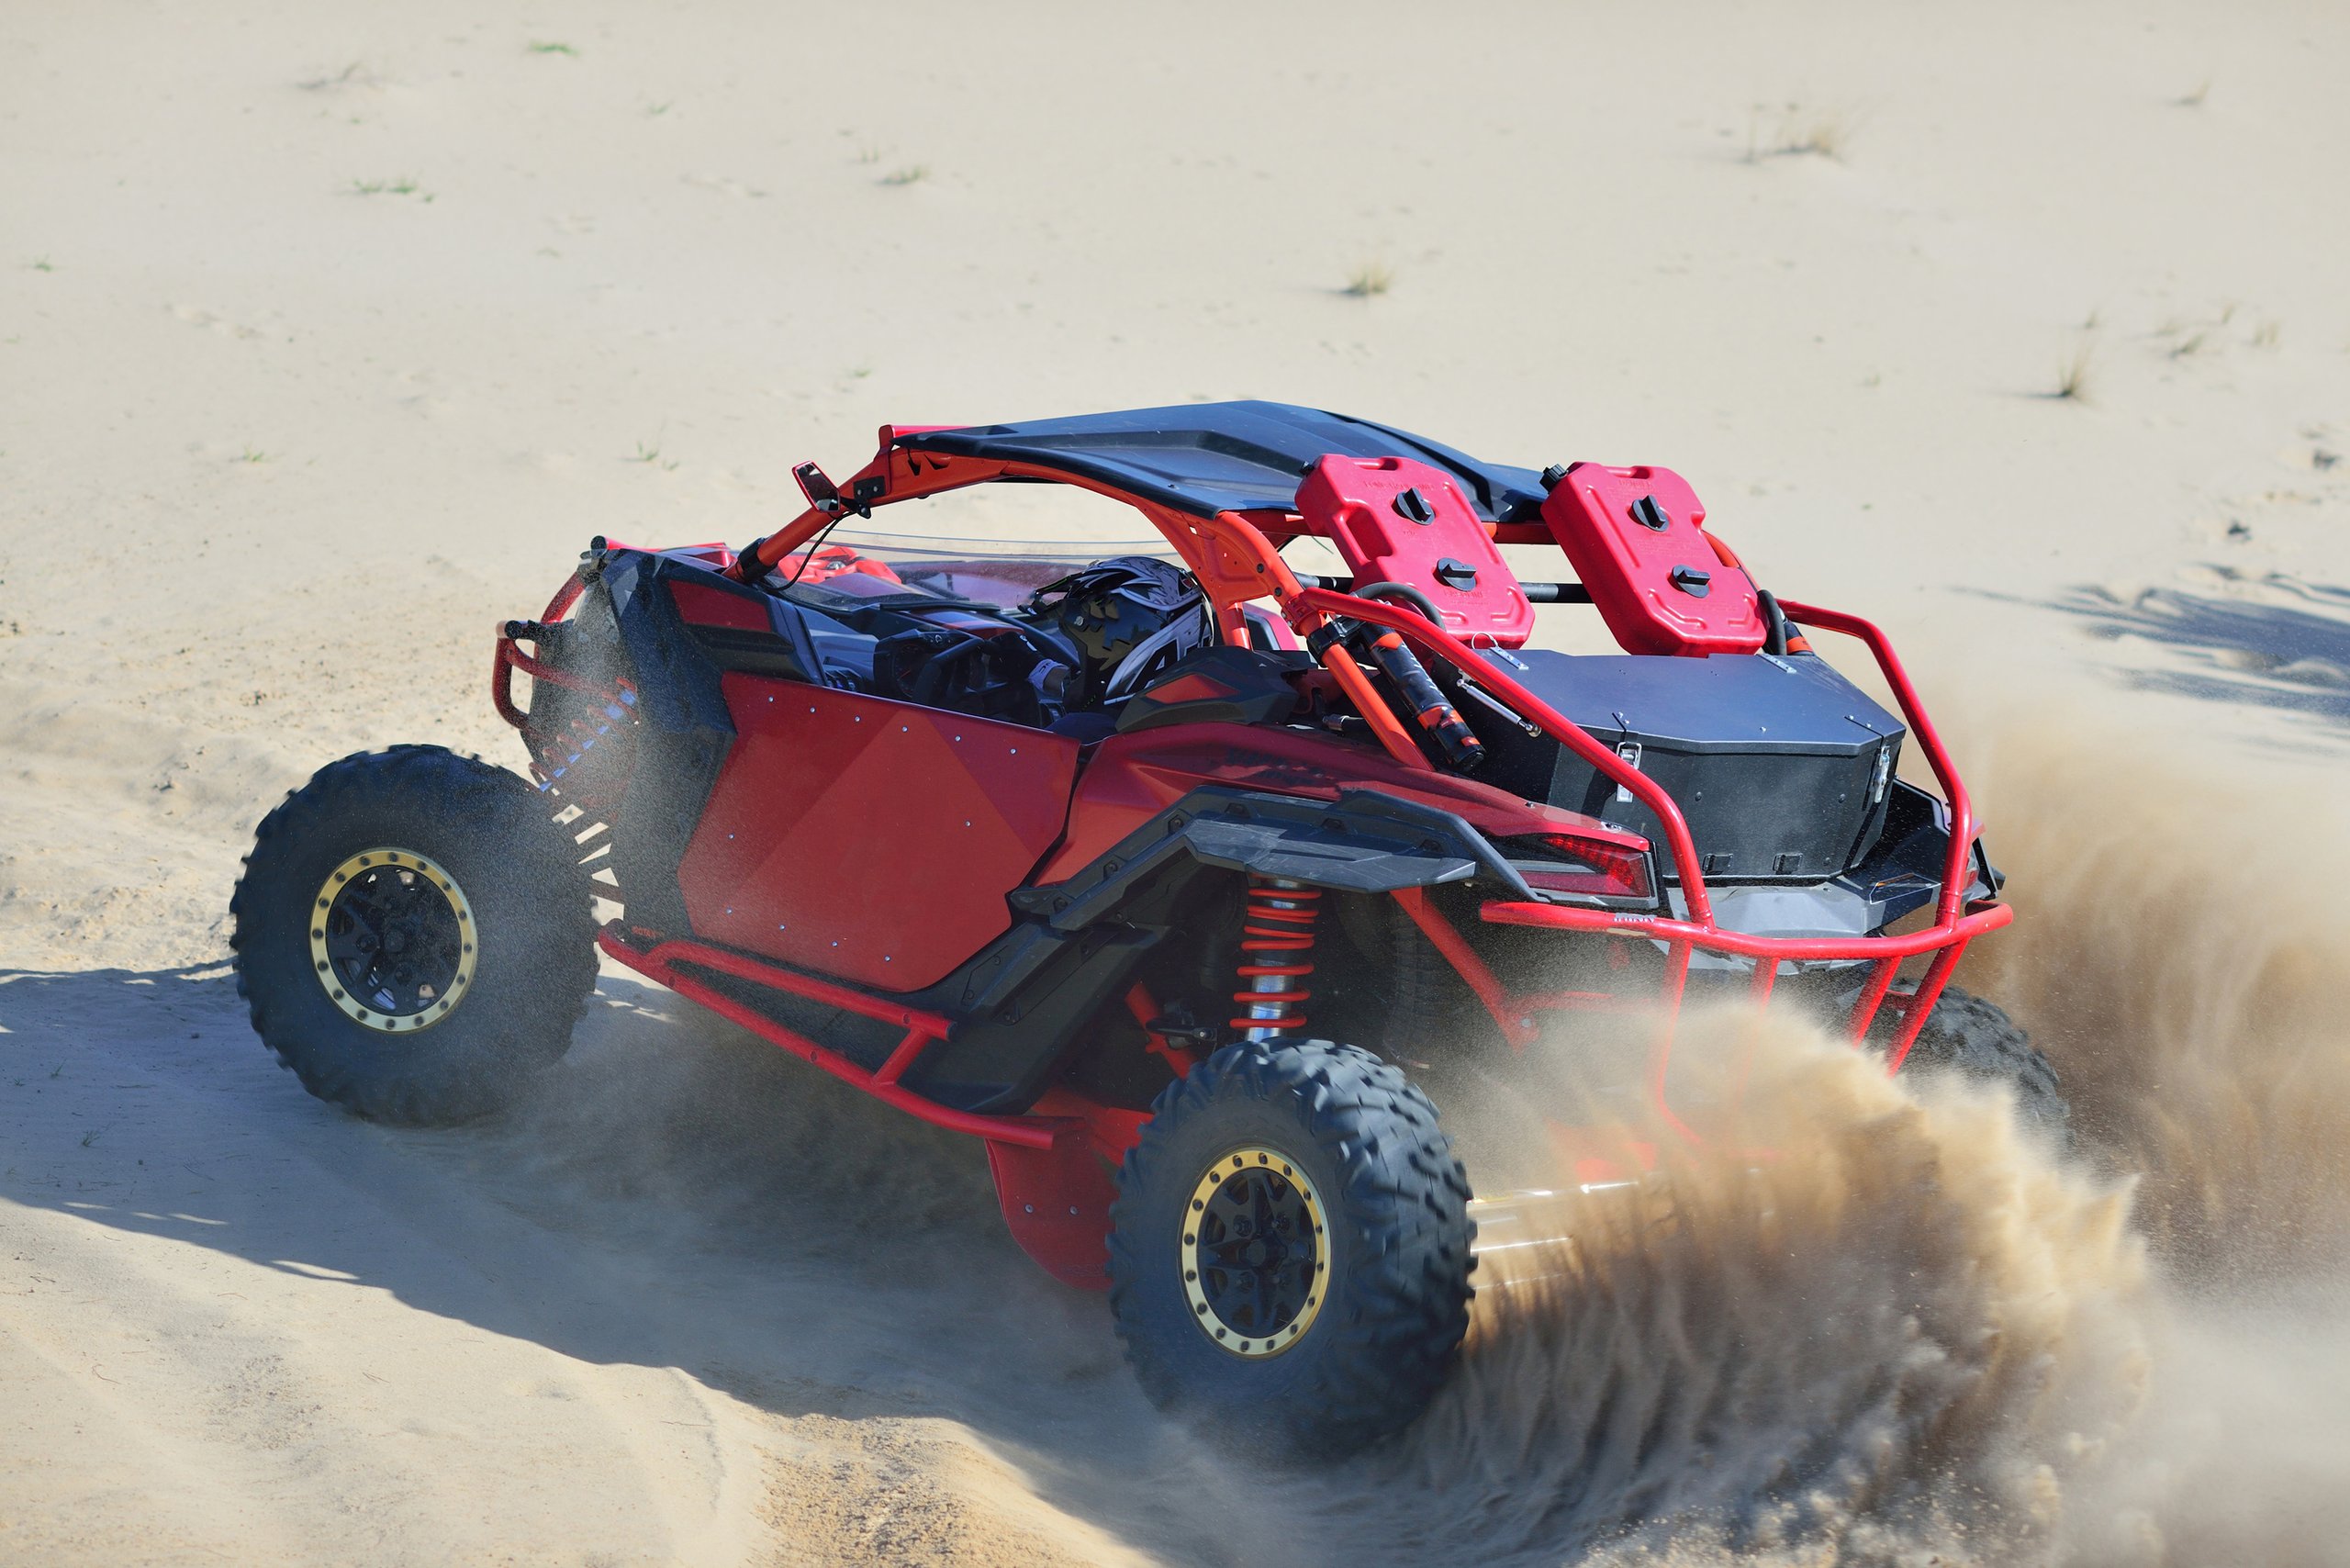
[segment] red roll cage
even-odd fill
[[[839,488],[858,512],[1002,479],[1073,484],[1136,507],[1158,528],[1197,578],[1227,639],[1245,642],[1241,605],[1270,597],[1301,637],[1337,616],[1395,631],[1422,655],[1434,655],[1453,665],[1649,807],[1661,823],[1686,908],[1684,918],[1501,900],[1483,902],[1479,917],[1490,924],[1645,937],[1663,944],[1668,960],[1660,1002],[1668,1019],[1677,1011],[1694,951],[1753,959],[1752,993],[1758,1003],[1770,995],[1781,960],[1866,960],[1872,969],[1846,1026],[1854,1040],[1863,1037],[1881,1008],[1893,1006],[1902,1020],[1888,1050],[1888,1068],[1897,1070],[1968,942],[2011,922],[2012,909],[1989,898],[1964,906],[1977,829],[1967,790],[1888,640],[1874,623],[1840,611],[1782,599],[1779,609],[1795,624],[1853,637],[1867,646],[1945,795],[1951,841],[1933,924],[1898,935],[1817,938],[1762,938],[1717,924],[1697,854],[1683,810],[1661,786],[1450,633],[1394,604],[1302,584],[1280,554],[1277,543],[1318,532],[1297,511],[1186,513],[1080,475],[1037,464],[906,449],[898,438],[944,427],[882,426],[877,455]],[[1597,992],[1509,993],[1429,900],[1406,897],[1404,904],[1469,982],[1508,1040],[1520,1048],[1533,1036],[1532,1015],[1539,1012],[1623,1007],[1623,999]],[[1332,643],[1319,656],[1397,763],[1416,769],[1432,766],[1343,645]],[[733,570],[747,577],[800,549],[844,515],[837,504],[811,507],[759,543]],[[1556,544],[1549,530],[1537,523],[1488,524],[1495,543]],[[1893,990],[1903,960],[1930,953],[1931,962],[1909,991]],[[1737,558],[1716,542],[1727,564]]]
[[[1494,974],[1468,937],[1418,889],[1393,896],[1466,981],[1512,1047],[1526,1049],[1544,1012],[1660,1010],[1660,1035],[1650,1070],[1656,1105],[1682,1135],[1700,1141],[1673,1113],[1665,1091],[1674,1025],[1695,952],[1752,960],[1751,999],[1767,1001],[1783,961],[1852,960],[1871,967],[1845,1027],[1857,1043],[1886,1006],[1901,1018],[1887,1052],[1888,1070],[1897,1070],[1968,943],[2011,922],[2012,910],[1992,898],[1964,904],[1977,827],[1966,790],[1889,643],[1876,625],[1842,612],[1782,599],[1778,608],[1795,624],[1854,637],[1868,647],[1945,794],[1951,841],[1932,924],[1900,935],[1826,938],[1759,936],[1718,925],[1684,813],[1665,790],[1458,637],[1395,604],[1303,583],[1279,554],[1278,543],[1319,532],[1296,510],[1184,512],[1113,485],[1044,464],[901,447],[899,438],[945,427],[882,427],[878,454],[843,485],[733,561],[722,549],[703,552],[733,577],[752,581],[853,513],[1003,479],[1071,484],[1133,506],[1152,521],[1198,580],[1227,640],[1247,643],[1241,605],[1269,598],[1302,638],[1337,617],[1393,631],[1416,652],[1448,661],[1649,807],[1660,822],[1685,905],[1681,916],[1499,899],[1483,901],[1477,913],[1485,924],[1651,939],[1666,954],[1662,988],[1653,999],[1583,991],[1512,991]],[[1079,1223],[1067,1236],[1040,1237],[1034,1206],[1024,1208],[1014,1191],[1032,1184],[1058,1197],[1084,1186],[1091,1217],[1100,1175],[1061,1162],[1073,1137],[1114,1163],[1143,1117],[1053,1089],[1025,1115],[970,1114],[929,1103],[899,1081],[908,1064],[949,1028],[944,1017],[685,937],[658,940],[648,949],[608,926],[599,942],[611,957],[786,1047],[828,1071],[927,1121],[990,1139],[1008,1219],[1039,1258],[1091,1259],[1099,1238]],[[905,1030],[901,1044],[872,1072],[699,982],[682,961],[818,999]],[[1321,661],[1399,766],[1424,770],[1433,767],[1341,642],[1315,638]],[[500,715],[520,729],[527,719],[509,696],[511,672],[576,689],[587,683],[521,651],[532,632],[515,622],[500,630],[493,667],[493,700]],[[1540,523],[1484,524],[1496,543],[1557,544]],[[576,573],[543,611],[542,623],[562,619],[584,587]],[[1903,961],[1930,954],[1929,964],[1907,991],[1894,989]],[[1739,564],[1726,544],[1707,536],[1727,566]],[[1090,1260],[1064,1277],[1091,1279]],[[1129,998],[1144,1022],[1154,1011]]]

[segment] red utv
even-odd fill
[[[1063,1281],[1109,1290],[1120,1333],[1151,1397],[1281,1450],[1339,1452],[1396,1429],[1423,1407],[1462,1338],[1472,1263],[1472,1187],[1431,1100],[1461,1067],[1575,1052],[1609,1092],[1642,1095],[1683,1137],[1704,1138],[1707,1107],[1673,1095],[1671,1021],[1694,990],[1806,995],[1898,1068],[1910,1054],[2011,1079],[2029,1107],[2061,1119],[2053,1074],[1994,1007],[1944,990],[1968,942],[2009,922],[1962,785],[1882,633],[1863,620],[1762,592],[1679,476],[1660,467],[1500,467],[1390,428],[1298,407],[1236,402],[968,428],[884,427],[874,458],[840,485],[803,464],[804,514],[740,552],[594,544],[540,618],[501,629],[491,697],[530,747],[536,781],[431,746],[352,756],[329,766],[263,820],[233,904],[238,976],[258,1033],[315,1094],[379,1120],[436,1124],[491,1112],[564,1050],[605,955],[914,1116],[985,1140],[1003,1213],[1020,1246]],[[1054,567],[985,556],[878,562],[830,540],[882,507],[991,481],[1069,484],[1136,508],[1163,534],[1168,552]],[[1655,1150],[1606,1134],[1606,1094],[1556,1145],[1587,1185],[1636,1177]],[[1539,605],[1589,605],[1625,652],[1581,657],[1528,647]],[[1899,704],[1887,712],[1811,649],[1821,632],[1859,640]],[[1501,547],[1555,546],[1573,580],[1521,581]],[[1322,540],[1348,573],[1295,570],[1284,548]],[[1897,776],[1902,745],[1922,752],[1941,799]]]

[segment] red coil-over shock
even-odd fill
[[[1270,1040],[1305,1029],[1307,1021],[1304,1007],[1312,993],[1304,981],[1315,969],[1310,958],[1321,891],[1284,879],[1252,876],[1244,915],[1237,975],[1244,987],[1233,994],[1243,1014],[1229,1021],[1248,1040]]]

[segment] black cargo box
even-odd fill
[[[1883,825],[1886,791],[1904,730],[1901,722],[1815,655],[1723,655],[1707,657],[1567,655],[1526,649],[1516,679],[1621,756],[1638,755],[1638,767],[1669,791],[1685,813],[1707,878],[1820,881],[1848,868],[1870,850]],[[1494,755],[1483,777],[1498,786],[1642,833],[1657,844],[1660,870],[1670,879],[1674,869],[1653,813],[1572,752],[1546,736],[1530,736],[1473,687],[1463,683],[1461,707]]]

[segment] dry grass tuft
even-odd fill
[[[2264,319],[2240,340],[2228,330],[2239,314],[2239,306],[2231,302],[2210,316],[2174,317],[2165,321],[2151,336],[2163,344],[2165,356],[2174,360],[2217,356],[2240,341],[2260,349],[2275,349],[2281,342],[2281,323],[2274,319]]]
[[[926,165],[913,164],[896,169],[882,176],[879,183],[887,186],[901,187],[921,183],[929,177],[930,172]]]
[[[2055,386],[2047,396],[2053,400],[2062,400],[2086,404],[2089,402],[2095,344],[2085,336],[2059,364]]]
[[[370,70],[362,62],[352,62],[339,73],[325,74],[295,84],[297,88],[305,92],[324,93],[346,87],[378,88],[384,85],[384,79]]]

